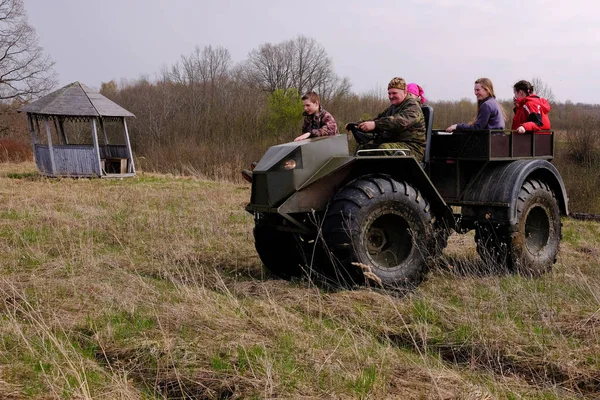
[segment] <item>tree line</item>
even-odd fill
[[[236,65],[232,63],[228,50],[222,47],[207,46],[202,49],[198,47],[171,66],[163,69],[154,80],[142,78],[133,81],[107,82],[102,84],[101,93],[134,113],[138,117],[130,122],[130,132],[134,149],[138,157],[143,157],[140,166],[147,170],[180,173],[195,173],[211,178],[238,179],[239,170],[260,157],[270,145],[290,141],[300,133],[302,115],[301,94],[309,90],[315,90],[321,95],[323,106],[334,115],[340,129],[348,122],[374,117],[388,105],[385,91],[357,94],[352,92],[349,80],[336,75],[330,58],[323,47],[313,39],[300,36],[294,39],[275,44],[267,43],[250,52],[246,60]],[[550,115],[553,129],[568,132],[571,144],[567,150],[575,161],[590,163],[597,159],[599,106],[556,102],[551,88],[539,79],[533,79],[541,94],[553,103]],[[455,101],[429,102],[435,111],[434,129],[443,129],[454,123],[474,120],[476,104],[473,98]],[[501,101],[509,117],[508,127],[512,113],[512,101]]]
[[[389,105],[386,92],[354,93],[347,78],[336,76],[325,51],[313,39],[299,38],[277,44],[266,44],[250,52],[247,60],[237,65],[233,64],[227,50],[221,47],[197,48],[170,67],[163,69],[156,79],[141,78],[134,81],[108,82],[102,84],[101,93],[133,112],[138,117],[130,122],[130,133],[138,167],[142,170],[196,175],[209,178],[241,181],[240,170],[261,157],[269,146],[290,141],[300,134],[302,117],[301,94],[310,89],[322,94],[324,107],[333,114],[341,131],[347,122],[374,117]],[[556,102],[550,86],[534,78],[533,82],[540,94],[552,101],[551,119],[553,128],[557,133],[555,163],[563,175],[573,211],[600,212],[598,179],[595,171],[600,160],[600,105],[565,103]],[[454,101],[437,101],[428,103],[435,109],[434,129],[443,129],[456,122],[473,120],[476,114],[476,104],[473,98]],[[314,68],[307,68],[304,46],[327,61]],[[512,100],[500,101],[507,113],[509,127],[512,119]],[[299,52],[292,62],[280,54],[290,54],[292,48]],[[355,145],[350,137],[350,148]]]

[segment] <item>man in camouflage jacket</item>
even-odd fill
[[[363,145],[362,148],[399,149],[410,149],[409,155],[413,155],[418,161],[422,161],[424,154],[426,139],[426,128],[424,116],[420,105],[417,100],[407,95],[406,88],[406,83],[404,79],[397,77],[391,80],[388,86],[388,95],[391,105],[373,120],[360,123],[358,127],[361,131],[380,133],[379,137],[371,144]]]

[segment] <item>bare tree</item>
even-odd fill
[[[202,50],[197,45],[191,54],[181,56],[181,60],[172,67],[168,75],[168,79],[182,87],[181,95],[184,100],[184,106],[191,116],[189,128],[192,132],[200,133],[200,128],[206,124],[206,118],[217,105],[220,95],[220,87],[226,82],[230,74],[231,62],[231,57],[228,50],[219,46],[215,47],[207,46]]]
[[[231,57],[228,50],[220,46],[213,48],[211,45],[204,48],[200,62],[200,74],[202,81],[216,84],[221,82],[228,74],[231,64]]]
[[[174,65],[171,70],[171,77],[175,82],[190,85],[200,83],[204,84],[209,83],[216,84],[228,75],[231,64],[231,57],[229,51],[222,47],[218,46],[214,48],[211,46],[206,46],[202,51],[197,45],[193,52],[187,56],[183,55],[180,62]]]
[[[43,50],[38,44],[38,39],[34,28],[28,24],[27,17],[22,0],[0,0],[0,100],[19,98],[28,100],[45,93],[53,88],[57,82],[56,75],[53,69],[54,63],[49,56],[44,54]]]
[[[555,97],[553,92],[550,86],[545,82],[539,78],[534,77],[531,82],[534,88],[534,92],[539,96],[547,99],[550,104],[555,103]]]
[[[320,82],[313,88],[319,95],[322,100],[326,102],[332,100],[341,98],[350,94],[351,84],[349,78],[346,77],[342,78],[332,73],[330,76]]]
[[[334,75],[332,67],[332,62],[325,50],[315,39],[300,36],[295,39],[284,43],[284,46],[288,47],[291,51],[291,59],[293,63],[291,70],[291,86],[296,88],[299,93],[315,89],[317,86],[322,85],[329,80],[332,80]]]
[[[248,84],[256,86],[271,93],[279,89],[286,90],[292,88],[296,89],[300,94],[310,90],[317,90],[326,99],[349,91],[350,85],[347,79],[340,79],[333,70],[332,60],[327,54],[325,50],[315,39],[302,36],[276,44],[267,43],[250,52],[247,60],[241,69],[243,80]]]
[[[268,43],[262,45],[257,49],[252,50],[249,54],[248,59],[243,69],[243,75],[246,82],[252,85],[256,85],[262,89],[271,93],[278,89],[288,90],[291,86],[291,78],[292,58],[291,49],[283,43],[276,45]]]

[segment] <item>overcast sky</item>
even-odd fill
[[[551,87],[557,100],[600,104],[600,2],[579,0],[360,0],[283,1],[243,0],[24,0],[30,22],[37,31],[41,46],[55,60],[61,86],[76,80],[98,89],[101,82],[124,78],[132,80],[144,75],[154,78],[162,67],[174,64],[182,54],[192,53],[194,46],[219,45],[228,49],[234,62],[243,61],[251,50],[267,42],[276,43],[302,35],[314,38],[324,47],[332,59],[337,73],[350,79],[354,91],[385,90],[391,77],[401,76],[424,87],[426,96],[432,100],[473,99],[473,81],[480,77],[488,77],[493,81],[497,96],[504,99],[512,98],[512,86],[517,80],[538,77]]]

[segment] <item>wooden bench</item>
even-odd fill
[[[127,167],[127,158],[116,158],[113,157],[101,159],[101,165],[102,171],[106,174],[124,174],[128,172]]]

